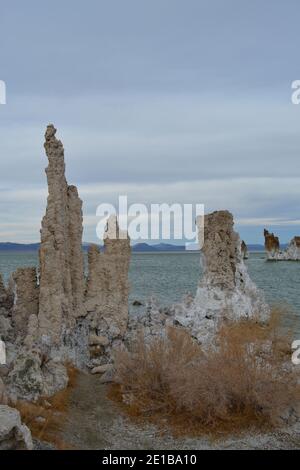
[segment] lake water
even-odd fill
[[[188,292],[195,293],[201,272],[199,253],[193,252],[181,252],[177,253],[133,253],[130,268],[130,282],[131,286],[130,301],[130,306],[133,300],[139,300],[144,302],[151,296],[155,296],[161,304],[166,305],[179,301]],[[300,262],[265,262],[264,253],[251,253],[249,258],[246,262],[251,277],[258,286],[264,291],[266,299],[272,305],[283,305],[288,307],[285,324],[293,327],[296,336],[300,337]],[[35,266],[38,262],[37,253],[0,253],[0,269],[5,279],[20,266]]]

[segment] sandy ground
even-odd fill
[[[292,427],[270,434],[248,434],[238,438],[228,438],[222,441],[213,442],[205,438],[173,438],[169,432],[161,435],[161,431],[153,426],[147,426],[139,427],[120,414],[119,408],[106,397],[107,387],[100,383],[99,376],[94,376],[81,373],[78,377],[77,385],[73,390],[67,420],[61,438],[75,449],[108,450],[135,450],[139,449],[150,450],[173,450],[230,449],[300,449],[300,422]]]

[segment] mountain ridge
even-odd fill
[[[150,244],[143,242],[132,245],[132,251],[135,252],[173,252],[194,251],[198,250],[186,250],[185,245],[175,245],[170,243],[166,243]],[[41,243],[31,243],[27,244],[23,243],[5,242],[0,242],[0,252],[38,252]],[[264,245],[256,244],[248,244],[248,250],[253,252],[258,251],[264,251]],[[88,247],[93,243],[84,242],[82,246],[84,252],[88,251]],[[286,244],[282,244],[281,247],[283,249],[288,245]]]

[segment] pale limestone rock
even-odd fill
[[[57,392],[66,388],[68,381],[68,377],[67,370],[60,357],[56,358],[49,358],[40,353],[42,351],[31,349],[31,350],[22,348],[15,359],[13,369],[9,375],[9,389],[10,393],[14,393],[20,398],[32,401],[36,401],[41,396],[51,396]]]
[[[113,368],[113,365],[111,364],[104,364],[93,368],[91,371],[92,374],[101,374],[105,373]]]
[[[300,236],[295,236],[290,242],[285,250],[280,250],[280,245],[279,238],[269,233],[265,228],[264,232],[266,256],[268,261],[300,261]]]
[[[18,397],[34,401],[38,399],[43,394],[44,384],[44,379],[42,371],[42,358],[38,351],[32,351],[25,349],[21,349],[16,358],[15,358],[13,370],[9,373],[10,387],[10,391],[15,392]]]
[[[203,277],[200,281],[194,301],[188,306],[184,304],[175,309],[175,321],[190,330],[193,336],[203,343],[209,342],[222,322],[229,320],[238,320],[244,318],[250,318],[264,323],[268,320],[270,311],[269,307],[265,302],[263,295],[249,277],[241,251],[241,242],[239,236],[233,229],[233,218],[231,213],[227,211],[218,211],[205,216],[204,237],[204,245],[202,249],[202,260],[204,271]]]
[[[0,405],[0,450],[33,450],[33,444],[30,431],[25,425],[22,425],[21,421],[20,414],[17,410],[6,405]]]
[[[15,334],[17,338],[24,339],[28,333],[28,329],[29,317],[33,314],[36,318],[38,314],[39,295],[39,291],[37,283],[37,276],[35,268],[27,267],[29,268],[19,268],[12,276],[14,282],[15,302],[12,311],[12,318]]]
[[[283,257],[285,260],[296,261],[300,261],[300,236],[295,236],[290,242],[286,249],[283,253]]]
[[[105,336],[111,344],[116,338],[123,338],[127,329],[128,319],[128,294],[129,290],[128,275],[131,249],[130,248],[130,241],[127,235],[120,231],[115,217],[111,217],[108,222],[104,242],[104,253],[96,245],[92,245],[89,250],[88,259],[89,270],[86,297],[86,308],[91,319],[91,329],[97,336]]]
[[[49,163],[46,171],[49,191],[46,214],[42,220],[40,258],[40,287],[39,310],[39,323],[40,335],[47,341],[57,346],[61,344],[64,333],[74,328],[77,317],[84,316],[83,296],[85,287],[83,257],[81,245],[82,239],[82,203],[78,196],[77,189],[73,186],[68,186],[65,176],[64,149],[62,143],[55,138],[56,130],[53,125],[48,125],[45,136],[45,148]]]
[[[174,326],[174,307],[164,308],[160,307],[158,300],[154,297],[152,297],[147,301],[145,310],[135,313],[131,313],[129,320],[128,329],[125,338],[125,343],[130,349],[130,344],[135,343],[138,339],[141,334],[147,343],[151,341],[153,337],[160,337],[165,335],[166,328],[169,326]]]

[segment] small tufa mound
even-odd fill
[[[292,239],[285,250],[280,250],[280,246],[279,237],[275,236],[273,233],[269,233],[265,228],[264,230],[265,244],[265,248],[268,261],[300,261],[300,237],[296,236]]]

